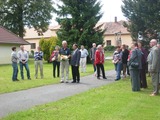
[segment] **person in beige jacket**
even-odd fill
[[[153,85],[153,93],[149,96],[154,96],[158,94],[159,92],[159,73],[160,63],[160,59],[159,61],[160,55],[159,48],[157,46],[157,41],[156,39],[152,39],[150,42],[151,51],[150,52],[147,59],[148,63],[148,70],[151,74],[152,83]]]

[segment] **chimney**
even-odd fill
[[[117,23],[117,17],[115,17],[115,23]]]

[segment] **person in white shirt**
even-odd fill
[[[80,53],[81,51],[80,64],[81,72],[86,72],[86,64],[87,60],[88,52],[84,47],[84,45],[81,45]]]
[[[19,62],[20,66],[21,75],[21,79],[24,80],[23,68],[24,66],[27,72],[27,76],[28,80],[31,80],[30,75],[30,73],[28,65],[28,60],[29,56],[27,51],[23,49],[25,48],[24,47],[22,44],[20,47],[20,51],[18,53]]]

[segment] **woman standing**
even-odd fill
[[[132,87],[132,91],[140,91],[140,69],[142,69],[141,57],[142,57],[141,51],[138,49],[138,45],[135,41],[135,43],[132,43],[132,52],[128,63],[130,72],[131,82]]]
[[[98,45],[97,48],[96,52],[95,53],[95,64],[97,68],[97,79],[100,79],[100,69],[101,69],[103,77],[103,79],[107,79],[105,75],[104,67],[103,63],[104,65],[104,54],[103,50],[102,45]]]
[[[51,60],[53,64],[53,75],[54,79],[56,76],[55,71],[56,73],[56,66],[57,68],[57,77],[59,77],[60,68],[59,70],[60,64],[60,60],[59,51],[60,47],[58,46],[56,46],[54,51],[52,53],[50,58],[50,62]]]

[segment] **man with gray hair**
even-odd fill
[[[81,45],[81,49],[80,50],[81,54],[80,61],[81,72],[86,72],[86,64],[87,60],[88,52],[84,47],[84,45]]]
[[[90,51],[90,58],[92,62],[94,70],[94,73],[96,71],[96,67],[94,63],[95,61],[95,53],[97,49],[96,47],[96,43],[93,43],[92,46],[93,46]]]
[[[62,41],[62,47],[59,52],[59,53],[61,57],[60,63],[61,73],[61,81],[59,82],[64,83],[64,80],[67,84],[68,83],[69,75],[69,58],[71,57],[71,53],[69,48],[67,48],[67,41]],[[66,74],[65,73],[66,78],[65,76],[64,78],[64,69]]]
[[[151,76],[153,87],[153,93],[149,96],[154,96],[158,94],[159,92],[159,74],[160,64],[159,57],[160,59],[160,54],[159,50],[157,46],[157,41],[156,39],[152,39],[150,42],[151,51],[150,52],[147,59],[148,63],[148,70],[151,74]]]

